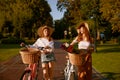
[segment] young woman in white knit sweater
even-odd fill
[[[33,46],[38,47],[43,47],[46,49],[44,50],[43,51],[41,55],[41,61],[42,65],[43,73],[44,80],[53,80],[53,71],[55,59],[54,52],[53,53],[54,49],[54,42],[51,36],[54,30],[50,27],[46,26],[43,26],[38,29],[38,33],[39,37],[33,45]]]

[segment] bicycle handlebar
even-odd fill
[[[22,42],[20,45],[21,47],[30,48],[36,48],[40,50],[44,50],[46,48],[44,47],[36,47],[32,45],[26,45],[26,44]]]

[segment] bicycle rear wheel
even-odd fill
[[[25,70],[22,75],[20,79],[21,80],[32,80],[31,74],[31,70]]]

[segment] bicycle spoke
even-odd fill
[[[64,72],[65,80],[77,80],[77,78],[76,69],[74,65],[73,65],[68,61],[67,60],[67,64],[64,70]]]
[[[21,80],[32,80],[31,73],[31,71],[30,70],[26,70],[22,75],[20,79]]]

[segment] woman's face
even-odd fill
[[[77,29],[77,32],[82,34],[85,33],[85,28],[83,27],[79,28],[81,29]]]
[[[43,31],[44,37],[48,37],[49,35],[49,29],[44,29]]]
[[[80,31],[82,34],[85,33],[85,29],[86,28],[82,27],[81,26]]]

